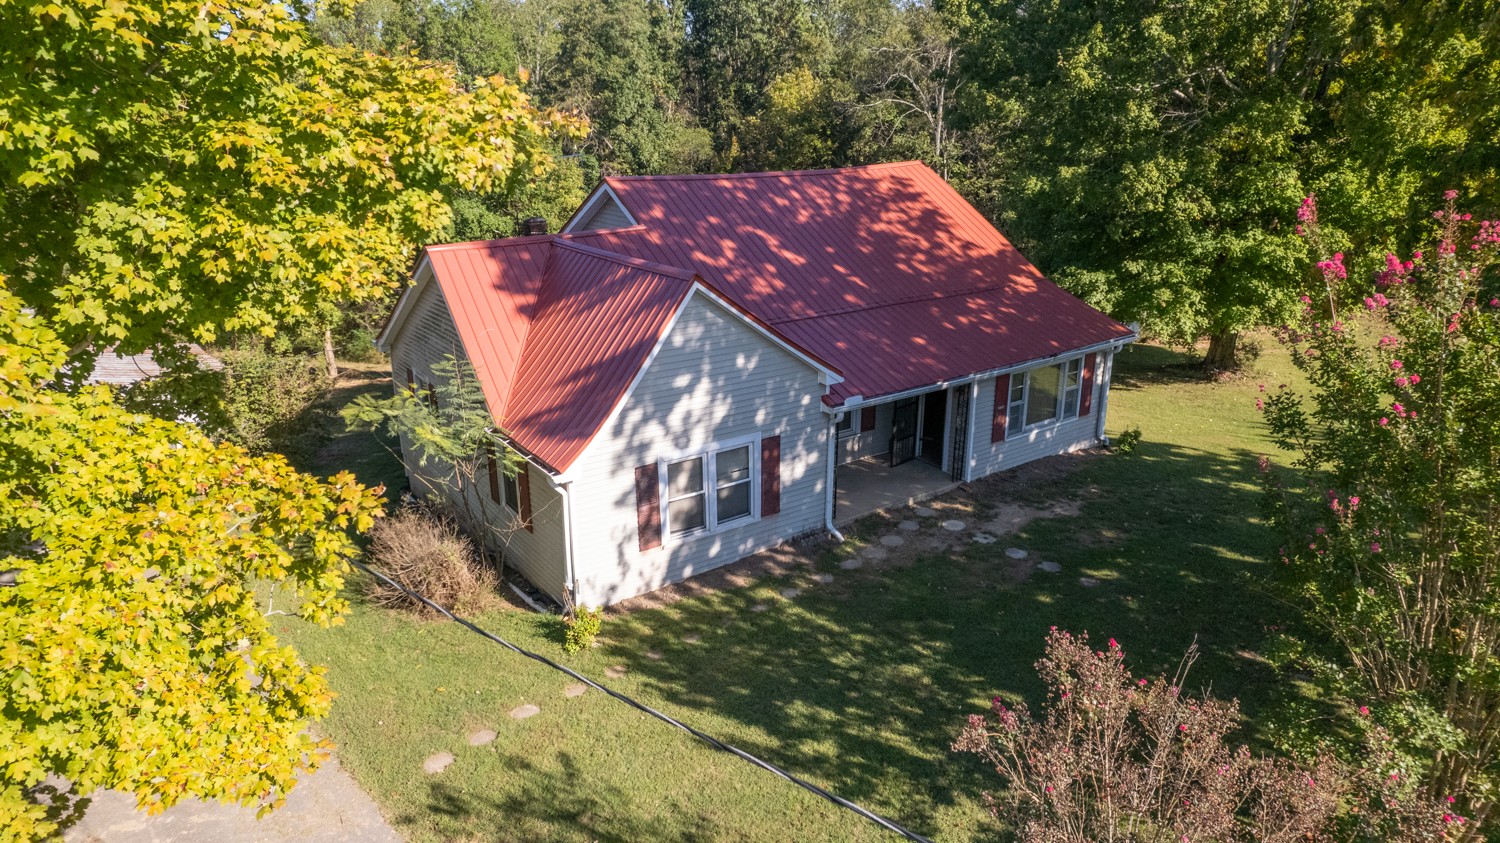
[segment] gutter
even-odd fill
[[[867,403],[885,403],[903,398],[919,395],[936,390],[978,381],[987,378],[1032,368],[1048,361],[1064,357],[1107,350],[1112,355],[1125,345],[1139,341],[1139,332],[1132,332],[1129,336],[1090,345],[983,371],[896,392],[879,395],[873,399],[848,400],[836,407],[823,406],[823,411],[830,415],[855,408]]]

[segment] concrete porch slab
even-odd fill
[[[866,458],[837,467],[835,524],[843,525],[875,511],[899,509],[939,495],[961,485],[951,479],[947,473],[926,462],[915,459],[892,468],[881,458]]]

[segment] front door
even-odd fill
[[[918,399],[914,397],[897,400],[893,406],[892,432],[889,450],[891,466],[896,466],[908,461],[916,456],[918,417]]]
[[[921,445],[919,453],[923,460],[939,467],[943,464],[944,451],[943,447],[947,413],[947,390],[940,390],[922,395],[923,402],[921,426]]]

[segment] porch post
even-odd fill
[[[976,453],[976,434],[975,427],[977,415],[978,395],[978,378],[967,385],[970,390],[968,405],[969,417],[967,421],[966,432],[968,439],[966,446],[966,464],[964,468],[964,482],[971,482],[973,478],[973,473],[977,460]]]

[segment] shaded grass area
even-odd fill
[[[847,572],[837,564],[885,529],[877,517],[856,525],[846,546],[814,550],[807,570],[606,620],[599,648],[566,658],[556,620],[520,611],[490,612],[480,622],[505,637],[602,680],[606,666],[624,665],[629,672],[605,683],[942,841],[982,840],[992,832],[979,795],[996,780],[977,763],[947,750],[963,719],[996,694],[1036,700],[1041,688],[1032,666],[1052,625],[1119,639],[1138,672],[1168,672],[1195,638],[1203,651],[1193,681],[1242,700],[1251,716],[1280,693],[1254,651],[1287,613],[1259,590],[1272,537],[1257,518],[1254,455],[1270,450],[1254,406],[1258,382],[1290,378],[1290,365],[1278,349],[1268,349],[1255,375],[1222,382],[1203,381],[1187,355],[1143,345],[1118,357],[1108,427],[1113,434],[1138,424],[1145,434],[1134,455],[1078,457],[1078,468],[1028,486],[996,485],[1013,503],[1079,502],[1078,516],[1037,520],[1000,543],[923,556],[909,567]],[[323,729],[338,743],[341,760],[413,840],[885,840],[879,828],[593,691],[573,700],[561,693],[570,680],[448,624],[433,624],[359,604],[344,627],[322,631],[278,615],[278,630],[311,661],[326,664],[339,699]],[[391,470],[373,457],[350,463],[344,455],[364,453],[346,433],[320,452],[371,481]],[[1063,566],[1063,573],[1011,577],[1002,551],[1016,545]],[[432,778],[419,772],[423,758],[446,749],[458,757],[450,769]],[[464,736],[485,727],[500,733],[490,746],[469,747]],[[985,499],[982,484],[973,505],[975,519],[1003,500]],[[542,713],[517,722],[506,712],[528,702]],[[832,573],[833,585],[808,587],[812,572]],[[801,597],[781,599],[780,588],[803,586]]]

